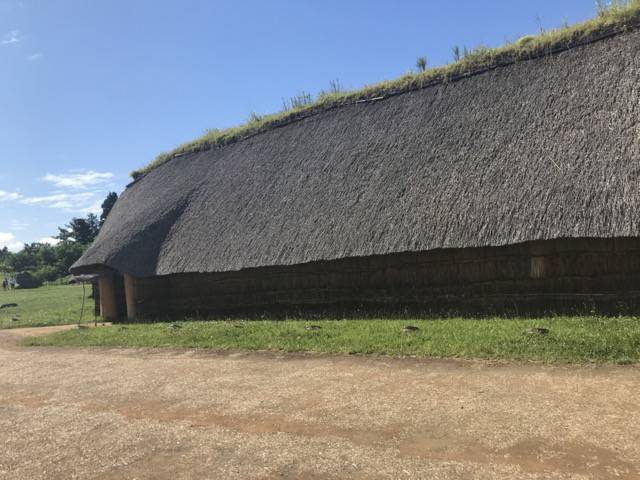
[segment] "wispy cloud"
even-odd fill
[[[0,248],[4,248],[6,247],[10,250],[16,252],[20,250],[23,246],[22,242],[18,241],[14,234],[7,232],[0,232]]]
[[[25,194],[20,191],[12,191],[0,190],[0,202],[14,202],[21,205],[51,209],[56,209],[73,214],[101,213],[101,206],[109,190],[114,190],[118,188],[112,181],[116,176],[110,172],[98,172],[90,170],[77,170],[59,174],[48,173],[40,179],[50,184],[54,187],[38,195],[31,195]],[[13,225],[12,230],[24,229],[24,225]]]
[[[26,59],[31,62],[34,62],[42,58],[43,57],[43,53],[41,52],[37,52],[27,56]]]
[[[15,192],[8,192],[0,189],[0,202],[16,202],[23,205],[36,206],[64,210],[69,212],[86,214],[89,213],[97,213],[101,212],[101,204],[106,194],[102,189],[94,190],[72,191],[68,192],[62,191],[55,191],[45,195],[39,196],[30,196]],[[13,226],[14,230],[24,229],[28,224],[21,223],[14,221]]]
[[[56,174],[47,173],[42,179],[43,181],[51,183],[60,188],[86,189],[90,186],[93,186],[105,183],[114,177],[114,174],[110,172],[103,172],[87,171],[80,173]]]
[[[5,201],[14,201],[18,200],[23,197],[22,196],[22,195],[16,192],[9,192],[2,190],[0,190],[0,202]]]
[[[83,211],[87,208],[95,198],[95,193],[91,192],[84,192],[75,194],[65,193],[59,193],[50,195],[34,197],[24,197],[19,200],[21,204],[50,208],[70,210]]]
[[[56,193],[44,196],[28,197],[22,197],[18,202],[24,205],[63,210],[67,212],[79,214],[98,213],[102,211],[101,205],[107,193],[95,191],[96,192],[68,193]]]
[[[20,31],[16,29],[4,35],[2,40],[0,43],[3,45],[8,45],[12,44],[19,43],[22,39]]]

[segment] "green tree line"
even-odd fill
[[[29,273],[37,283],[56,281],[69,275],[69,268],[84,252],[95,238],[110,212],[118,197],[115,192],[110,192],[105,199],[101,206],[102,212],[99,217],[91,213],[84,217],[74,217],[67,225],[58,228],[58,234],[54,237],[60,241],[55,245],[37,242],[25,244],[19,252],[10,252],[7,247],[0,249],[0,273],[10,274],[23,273]]]

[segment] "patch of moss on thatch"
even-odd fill
[[[477,48],[455,62],[444,66],[432,68],[418,73],[408,73],[397,79],[383,82],[352,91],[322,94],[313,103],[285,111],[259,117],[255,116],[245,124],[220,130],[209,130],[199,138],[181,145],[170,152],[162,153],[146,166],[132,172],[131,176],[136,179],[169,160],[187,153],[194,153],[224,146],[263,132],[329,109],[364,101],[372,101],[445,82],[452,81],[520,61],[538,58],[633,29],[640,26],[640,0],[631,0],[626,4],[615,3],[606,9],[601,9],[596,17],[582,23],[544,32],[537,36],[526,36],[515,42],[493,49],[482,47]]]

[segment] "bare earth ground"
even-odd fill
[[[35,479],[103,478],[170,479],[382,478],[477,479],[547,478],[640,479],[640,366],[552,366],[338,356],[119,349],[64,349],[19,347],[14,344],[21,336],[53,331],[64,327],[0,331],[0,478]]]

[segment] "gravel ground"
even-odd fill
[[[280,355],[272,353],[222,353],[189,350],[32,348],[15,346],[19,337],[53,331],[64,327],[0,331],[0,479],[200,479],[344,479],[516,479],[640,479],[640,366],[546,366],[522,364],[316,355]]]

